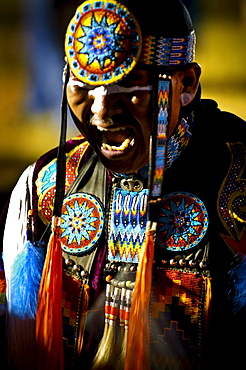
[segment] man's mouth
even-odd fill
[[[119,152],[123,152],[132,147],[133,147],[134,143],[134,130],[130,128],[126,127],[119,127],[105,128],[101,126],[97,126],[97,128],[101,133],[101,140],[102,138],[101,149],[103,151],[118,152],[118,154],[120,154]]]

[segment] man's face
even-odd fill
[[[136,67],[126,78],[119,83],[95,88],[79,83],[74,76],[71,76],[68,84],[67,91],[68,103],[75,117],[76,124],[79,130],[86,138],[95,150],[103,164],[110,170],[120,173],[124,173],[136,171],[145,165],[149,159],[149,142],[151,131],[151,106],[152,84],[150,72]]]

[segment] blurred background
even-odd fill
[[[62,84],[63,55],[63,42],[65,29],[80,0],[1,0],[0,21],[0,133],[0,195],[1,207],[25,167],[34,161],[45,152],[58,144],[59,138],[60,105]],[[203,97],[217,100],[220,108],[236,114],[246,120],[246,71],[245,67],[246,53],[246,0],[185,0],[184,2],[192,15],[197,37],[196,61],[202,65],[203,73],[201,77]],[[77,131],[69,119],[68,137],[75,136]]]

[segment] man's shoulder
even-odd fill
[[[210,130],[212,135],[216,135],[221,139],[227,141],[242,141],[246,143],[246,121],[234,114],[230,112],[224,111],[220,109],[217,102],[211,99],[202,99],[200,105],[198,112],[199,119],[203,122],[206,127]]]
[[[55,147],[48,151],[38,158],[35,164],[34,176],[39,173],[41,169],[47,165],[52,161],[56,160],[58,151],[58,147]],[[86,140],[82,135],[80,135],[66,141],[65,148],[66,153],[68,156],[70,152],[81,146],[81,147],[88,148],[89,144]]]
[[[51,220],[56,183],[57,167],[57,148],[45,154],[36,162],[33,178],[33,184],[35,184],[35,198],[37,194],[37,200],[39,216],[46,225]],[[90,152],[89,148],[90,148],[89,144],[83,137],[79,136],[66,142],[66,167],[65,190],[66,192],[78,175],[80,169],[86,161]]]
[[[80,135],[68,140],[65,145],[66,161],[66,168],[67,166],[66,172],[72,171],[76,175],[78,171],[79,166],[83,164],[87,157],[87,153],[90,152],[90,146],[88,142],[84,137]],[[36,161],[33,176],[34,183],[38,178],[49,177],[55,178],[56,176],[57,161],[58,147],[52,149],[44,154]]]
[[[76,147],[81,146],[79,145],[87,144],[87,142],[85,138],[81,135],[80,135],[66,141],[66,148],[65,146],[66,153],[68,153]],[[41,167],[57,157],[57,155],[58,147],[55,147],[43,154],[37,161],[37,163],[40,163]]]

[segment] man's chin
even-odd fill
[[[130,153],[134,151],[133,150],[132,148],[122,149],[114,149],[114,147],[101,147],[100,152],[100,153],[110,161],[120,160],[124,161],[128,159],[130,157],[128,156],[132,157],[134,156]]]
[[[98,152],[99,157],[101,161],[105,167],[113,172],[120,173],[126,173],[135,172],[139,170],[141,168],[147,163],[148,163],[148,154],[146,159],[145,161],[141,155],[140,157],[135,153],[132,155],[124,155],[125,153],[121,155],[120,153],[105,153],[108,155],[105,155],[103,151],[100,151],[100,155]]]

